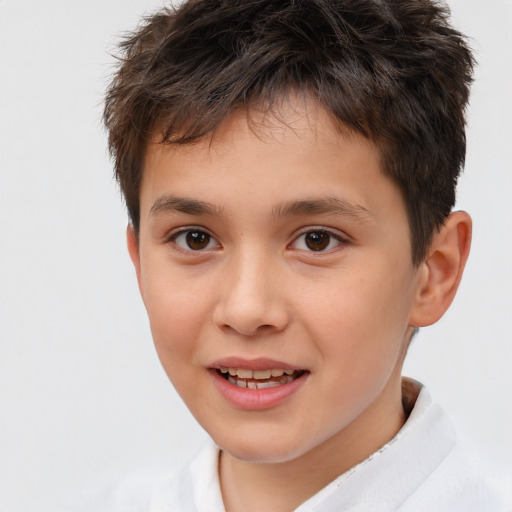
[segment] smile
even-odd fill
[[[302,370],[280,369],[254,370],[243,368],[232,368],[222,367],[216,371],[230,383],[240,388],[251,389],[266,389],[281,386],[290,382],[301,376],[305,372]]]
[[[263,358],[249,360],[233,357],[220,360],[212,364],[209,369],[209,373],[212,378],[212,382],[222,398],[232,407],[247,411],[259,411],[271,409],[280,405],[290,399],[304,387],[310,376],[310,371],[298,368],[291,365],[274,360]]]

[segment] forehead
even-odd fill
[[[305,92],[297,92],[291,91],[280,95],[272,101],[262,100],[253,104],[244,105],[234,110],[222,121],[204,136],[191,142],[183,143],[170,143],[164,142],[162,146],[171,148],[177,153],[195,152],[199,150],[210,149],[220,150],[223,146],[230,152],[233,148],[233,139],[241,139],[245,137],[256,138],[265,143],[278,142],[284,145],[294,139],[299,139],[303,141],[317,141],[325,143],[337,143],[341,137],[345,139],[355,137],[366,141],[368,145],[372,145],[365,137],[361,136],[353,129],[344,124],[326,109],[317,99]],[[167,134],[168,130],[165,125],[156,129],[146,152],[146,158],[161,146],[162,140],[180,140],[181,132]]]
[[[365,152],[377,157],[380,165],[380,152],[375,144],[337,120],[317,101],[302,94],[289,94],[266,106],[249,108],[242,107],[232,113],[211,132],[199,140],[184,144],[175,144],[161,143],[163,130],[156,132],[146,150],[143,176],[152,171],[155,163],[164,153],[172,153],[175,159],[198,159],[202,156],[211,160],[228,154],[236,158],[237,148],[248,142],[252,142],[252,146],[280,146],[279,153],[293,152],[297,153],[298,147],[302,147],[301,154],[317,149],[335,149],[352,142],[357,146],[365,146]]]
[[[254,195],[274,209],[276,203],[308,199],[314,196],[332,197],[338,195],[339,199],[357,204],[368,209],[385,187],[397,189],[382,172],[380,152],[376,145],[364,137],[342,126],[316,102],[299,97],[287,97],[278,105],[266,110],[239,110],[226,119],[212,134],[192,144],[170,145],[154,142],[149,145],[146,156],[141,192],[141,216],[147,215],[155,203],[162,195],[169,194],[188,197],[192,194],[199,199],[227,207],[238,202],[248,201]]]

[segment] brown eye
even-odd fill
[[[321,231],[314,231],[305,234],[304,242],[308,249],[315,251],[321,251],[326,249],[329,245],[331,240],[331,236],[329,233]]]
[[[303,251],[316,252],[326,252],[334,250],[340,246],[349,245],[349,241],[338,234],[325,229],[312,229],[309,231],[304,232],[293,241],[290,245],[291,248]]]
[[[205,249],[208,245],[210,241],[211,237],[207,233],[199,231],[189,231],[186,235],[186,242],[189,248],[193,250],[198,250]]]
[[[216,248],[220,246],[211,235],[204,231],[196,229],[189,229],[178,232],[169,239],[174,242],[179,248],[190,251],[198,251]]]

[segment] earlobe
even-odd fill
[[[137,234],[133,226],[129,224],[126,231],[127,243],[128,251],[132,262],[135,268],[139,289],[142,296],[141,277],[140,253],[139,251],[139,242]]]
[[[458,288],[469,253],[471,241],[472,222],[470,216],[464,211],[450,213],[438,232],[435,233],[426,258],[418,270],[418,285],[413,309],[411,315],[411,325],[421,327],[433,324],[441,318],[452,302]]]

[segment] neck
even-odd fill
[[[353,422],[335,435],[309,451],[289,461],[273,463],[255,463],[238,460],[225,452],[221,454],[219,470],[222,494],[225,506],[227,512],[254,512],[264,510],[268,512],[283,512],[293,510],[340,475],[364,460],[394,437],[405,421],[405,414],[402,408],[400,378],[397,385],[386,387],[376,401]]]

